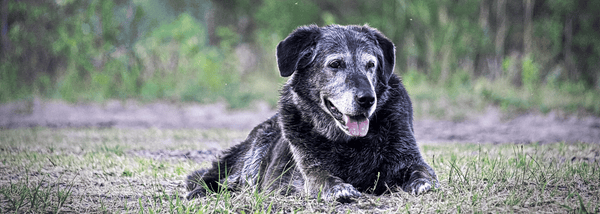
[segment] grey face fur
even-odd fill
[[[377,56],[380,52],[374,42],[363,37],[350,36],[337,32],[325,32],[324,40],[317,45],[317,52],[324,53],[317,56],[316,62],[321,72],[317,81],[320,85],[320,107],[332,117],[335,121],[337,126],[346,134],[350,136],[360,137],[365,136],[368,131],[369,121],[377,106],[377,98],[375,90],[377,79],[377,74],[380,63]]]
[[[376,57],[370,54],[362,53],[359,57],[355,57],[350,54],[333,54],[328,56],[324,65],[330,72],[334,73],[333,78],[327,79],[323,88],[321,95],[321,100],[320,107],[324,109],[328,114],[334,118],[339,128],[347,134],[353,136],[350,132],[344,117],[352,117],[356,120],[364,121],[371,117],[376,108],[377,100],[375,96],[372,106],[365,108],[358,104],[356,97],[359,89],[352,84],[348,84],[348,82],[358,81],[362,80],[367,83],[369,92],[375,95],[375,87],[376,77],[374,69],[367,67],[376,64]],[[331,68],[329,65],[336,63],[343,64],[337,68]],[[342,118],[338,113],[342,113]],[[351,60],[354,58],[358,60]]]

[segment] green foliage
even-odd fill
[[[550,49],[549,53],[553,56],[559,55],[562,50],[562,43],[564,28],[562,20],[557,17],[546,19],[541,19],[535,20],[535,36],[540,39],[539,45],[540,49],[544,48],[545,49]],[[560,1],[563,2],[568,2],[566,1]]]
[[[533,10],[533,37],[531,53],[524,53],[524,11],[508,8],[526,8],[523,1],[507,1],[504,7],[498,6],[496,1],[466,0],[456,1],[410,0],[404,1],[384,0],[377,3],[358,1],[304,0],[300,1],[250,0],[214,1],[171,0],[127,1],[96,0],[84,1],[63,0],[59,1],[8,1],[7,45],[2,44],[0,66],[0,102],[39,96],[74,101],[102,101],[108,99],[140,99],[148,101],[160,99],[201,102],[227,101],[231,107],[244,107],[255,99],[264,99],[275,105],[278,94],[273,90],[286,80],[279,78],[275,56],[275,46],[297,26],[312,24],[367,24],[380,30],[397,45],[396,70],[404,76],[409,88],[416,88],[419,94],[428,87],[448,90],[451,99],[461,91],[474,88],[481,77],[500,82],[496,85],[509,89],[495,89],[481,94],[486,100],[513,100],[498,103],[542,103],[535,89],[546,86],[558,90],[569,90],[576,85],[579,99],[590,104],[597,103],[595,94],[600,88],[600,42],[597,38],[600,4],[584,0],[571,1],[551,0],[535,3]],[[519,91],[521,85],[534,95],[521,102],[496,91]],[[243,45],[251,48],[254,64],[239,64],[248,56],[238,56],[237,49]],[[535,105],[514,104],[528,108]],[[441,92],[422,92],[431,95]]]
[[[484,79],[481,79],[476,82],[473,91],[474,99],[481,99],[499,106],[504,110],[510,112],[518,112],[530,110],[539,111],[545,113],[551,110],[556,110],[573,113],[582,112],[586,112],[596,114],[600,114],[600,94],[593,90],[586,89],[585,83],[564,83],[555,86],[538,84],[534,89],[511,87],[509,82],[505,80],[496,81],[492,82]]]
[[[216,33],[218,37],[219,37],[221,41],[219,46],[225,51],[231,51],[234,45],[238,42],[239,38],[239,36],[232,29],[232,27],[226,27],[220,26],[216,29]]]
[[[151,32],[149,37],[138,42],[135,47],[136,55],[141,56],[142,64],[145,69],[143,72],[141,92],[142,97],[149,100],[158,99],[162,99],[179,94],[178,91],[193,90],[185,87],[197,87],[197,89],[209,89],[222,83],[213,77],[219,68],[219,54],[217,50],[206,45],[206,31],[189,14],[183,14],[171,23],[167,23],[162,25]]]
[[[581,80],[585,82],[588,88],[593,87],[600,88],[600,65],[597,60],[600,56],[600,40],[597,39],[598,26],[597,24],[600,20],[600,15],[596,12],[600,10],[600,3],[593,1],[570,1],[553,0],[544,2],[540,7],[546,12],[541,14],[540,18],[536,20],[536,36],[541,39],[538,43],[540,55],[545,53],[547,47],[551,48],[551,56],[567,61],[573,60],[574,66],[567,74],[570,80],[580,81]],[[571,43],[567,43],[570,37]],[[570,52],[566,53],[567,48]],[[561,58],[560,53],[564,54]]]
[[[421,73],[416,70],[410,70],[402,76],[402,81],[406,88],[410,88],[409,89],[421,84],[424,84],[427,79],[427,77],[425,74]]]
[[[245,107],[250,101],[246,98],[251,97],[250,92],[239,92],[240,76],[231,63],[236,61],[235,56],[231,53],[233,45],[237,42],[238,36],[228,28],[221,27],[216,31],[221,40],[220,49],[207,45],[207,33],[202,24],[198,23],[191,15],[184,13],[173,22],[164,24],[152,31],[149,37],[136,43],[136,55],[141,56],[143,68],[140,93],[142,98],[149,100],[169,98],[186,101],[211,102],[221,99],[228,101],[231,107]]]
[[[232,106],[243,107],[250,102],[248,97],[252,97],[249,92],[238,92],[237,88],[240,84],[240,77],[235,67],[233,49],[240,39],[232,28],[218,27],[216,33],[221,41],[218,47],[208,45],[208,33],[203,24],[188,13],[182,13],[168,21],[171,16],[145,13],[145,9],[152,10],[161,3],[154,1],[142,3],[128,2],[117,2],[105,0],[82,1],[62,1],[57,6],[50,2],[39,4],[30,4],[22,2],[9,2],[12,14],[24,14],[28,17],[25,21],[12,23],[8,36],[16,51],[3,59],[0,86],[0,102],[27,97],[33,94],[74,101],[102,101],[108,99],[140,98],[144,100],[171,99],[186,101],[212,102],[219,100],[232,101]],[[31,69],[30,73],[24,73],[28,68],[24,62],[31,53],[39,50],[47,52],[41,53],[58,59],[51,66],[58,68],[47,73]],[[43,23],[53,23],[55,30],[45,32],[46,38],[34,30],[38,28],[45,30]],[[32,19],[43,19],[49,16],[56,18],[39,24],[35,23]],[[44,67],[44,65],[33,63],[32,67]],[[243,101],[233,101],[241,96]]]
[[[536,86],[538,85],[540,73],[539,75],[539,69],[536,63],[535,64],[531,58],[532,57],[526,57],[523,59],[522,66],[522,80],[525,87],[532,92],[537,91]]]
[[[46,3],[42,3],[31,5],[23,1],[6,1],[8,8],[1,8],[9,14],[3,14],[8,18],[6,26],[0,26],[2,29],[2,40],[0,44],[0,102],[4,102],[15,99],[21,99],[30,97],[33,92],[33,86],[37,78],[42,76],[53,75],[52,71],[45,69],[55,67],[55,62],[61,60],[51,53],[51,46],[52,42],[56,37],[52,33],[57,24],[53,22],[58,17],[52,11],[57,9],[55,5]],[[8,32],[4,32],[5,28]]]
[[[27,97],[31,93],[31,89],[26,87],[22,87],[21,78],[18,66],[14,63],[3,63],[0,67],[1,72],[0,73],[0,102],[5,102],[14,99],[22,98]]]
[[[320,17],[321,9],[316,5],[314,1],[304,0],[305,1],[289,0],[264,0],[254,15],[254,17],[263,30],[267,32],[275,33],[283,37],[288,34],[298,26],[314,23],[320,23]]]

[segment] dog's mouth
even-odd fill
[[[349,115],[341,113],[338,109],[332,102],[327,99],[324,99],[325,106],[329,111],[330,113],[338,123],[342,127],[339,127],[349,135],[356,137],[361,137],[365,136],[368,132],[369,126],[369,120],[366,114],[358,115]]]

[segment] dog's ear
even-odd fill
[[[389,78],[393,72],[394,71],[395,61],[395,55],[396,49],[393,43],[380,32],[374,29],[375,33],[374,34],[379,45],[382,51],[383,57],[382,67],[383,75],[383,79],[386,84],[388,80],[389,80]]]
[[[300,27],[293,32],[285,39],[278,44],[276,51],[278,67],[282,77],[287,77],[297,70],[302,69],[313,61],[315,57],[314,48],[316,45],[316,41],[321,32],[316,25],[306,26]]]

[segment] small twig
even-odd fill
[[[48,161],[49,160],[55,168],[57,165],[48,157]]]

